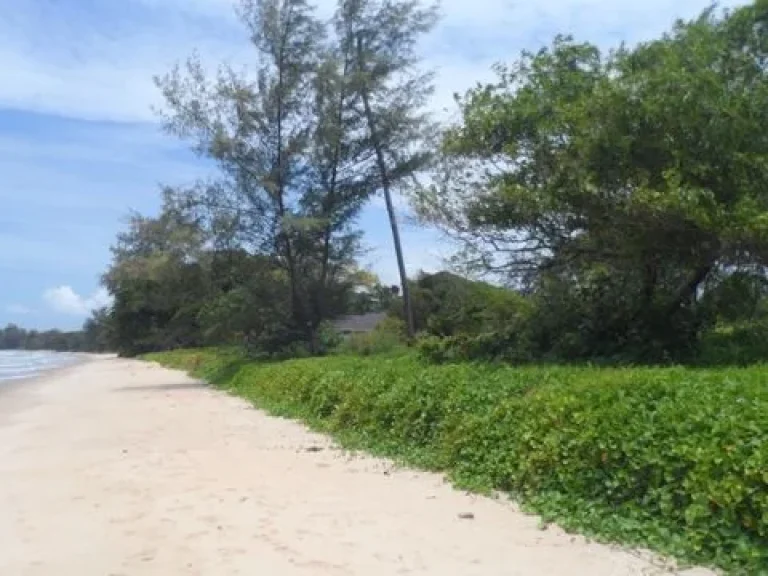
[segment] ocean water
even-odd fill
[[[32,377],[49,370],[73,364],[77,361],[77,356],[73,354],[38,351],[6,351],[0,350],[0,384],[4,381]]]

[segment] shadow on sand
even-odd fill
[[[212,387],[203,382],[186,382],[184,383],[148,385],[142,386],[126,386],[114,389],[118,392],[136,392],[159,391],[174,391],[185,390],[208,389]]]

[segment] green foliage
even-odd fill
[[[435,187],[420,194],[417,208],[424,219],[443,228],[466,245],[464,264],[526,285],[538,298],[535,341],[543,354],[568,359],[623,357],[632,360],[666,361],[691,356],[712,311],[700,297],[732,275],[753,273],[764,278],[768,257],[768,144],[763,127],[768,121],[768,46],[765,42],[768,5],[762,0],[728,11],[708,10],[692,22],[678,22],[669,33],[654,41],[603,53],[595,46],[560,37],[537,53],[525,53],[510,65],[497,67],[498,81],[472,89],[460,101],[462,120],[445,134],[443,169]],[[723,298],[718,300],[724,317],[744,310],[725,310]]]
[[[532,361],[535,357],[527,332],[504,331],[483,333],[474,335],[466,334],[442,338],[428,335],[421,338],[417,341],[417,348],[421,357],[426,360],[437,364],[480,361],[499,362],[518,364]]]
[[[365,333],[354,333],[342,338],[336,350],[341,354],[368,356],[392,353],[404,348],[406,339],[406,326],[402,320],[392,317],[388,317],[379,324],[373,331]]]
[[[112,326],[112,320],[108,309],[100,309],[93,312],[91,316],[85,322],[82,329],[78,331],[65,332],[58,330],[39,331],[35,330],[28,330],[12,324],[0,329],[0,350],[43,350],[65,352],[87,352],[100,353],[114,350],[114,340]]]
[[[320,324],[317,332],[318,350],[319,353],[324,354],[333,351],[339,347],[343,340],[343,336],[339,333],[331,322],[326,321]]]
[[[155,80],[166,104],[161,112],[166,130],[182,139],[219,169],[214,179],[183,190],[165,190],[162,212],[154,219],[135,215],[113,249],[115,259],[104,279],[115,301],[111,316],[117,348],[126,355],[184,347],[243,343],[251,355],[274,357],[326,353],[331,345],[325,323],[350,311],[387,308],[395,296],[391,289],[371,285],[366,293],[357,292],[360,235],[356,221],[365,203],[379,190],[404,185],[429,157],[419,145],[427,120],[422,110],[430,89],[430,76],[414,73],[416,40],[434,23],[434,11],[420,9],[418,1],[340,0],[333,21],[318,18],[315,4],[306,0],[240,0],[239,16],[252,45],[254,69],[248,72],[225,65],[211,78],[197,56]]]
[[[706,291],[702,300],[702,306],[711,320],[721,323],[734,323],[757,320],[768,318],[768,279],[764,275],[753,272],[738,272],[726,276],[718,281],[712,288]]]
[[[34,330],[26,330],[14,324],[10,324],[4,328],[0,328],[0,350],[45,350],[66,352],[71,351],[102,351],[97,348],[89,348],[85,340],[85,336],[82,331],[72,332],[63,332],[59,330],[40,331]]]
[[[695,359],[696,364],[721,366],[726,365],[751,365],[757,363],[765,363],[768,358],[768,319],[755,322],[744,322],[719,325],[708,331],[703,335],[699,351]]]
[[[350,294],[347,309],[348,313],[359,315],[370,313],[385,312],[395,309],[399,310],[396,300],[400,289],[396,286],[386,286],[381,284],[378,279],[374,277],[369,285],[364,285],[359,289]]]
[[[120,351],[130,353],[190,346],[243,343],[257,356],[324,354],[329,348],[321,325],[343,314],[388,309],[406,321],[409,341],[417,330],[444,340],[425,339],[419,346],[424,357],[439,362],[470,360],[656,363],[701,362],[704,354],[740,362],[764,357],[746,322],[763,322],[768,300],[768,141],[763,133],[768,120],[765,31],[768,9],[765,0],[728,11],[709,10],[652,41],[603,53],[595,46],[560,36],[548,47],[496,69],[499,81],[474,88],[459,100],[461,120],[445,132],[434,188],[415,194],[418,214],[461,240],[467,269],[495,275],[510,290],[440,272],[403,283],[401,294],[361,278],[355,262],[361,246],[355,218],[374,192],[409,187],[414,172],[432,165],[431,124],[422,110],[430,91],[431,76],[418,71],[416,45],[435,23],[436,11],[417,0],[340,0],[333,20],[322,21],[308,0],[243,0],[241,15],[252,41],[259,83],[230,68],[211,79],[196,58],[157,80],[166,102],[165,125],[219,167],[218,179],[183,191],[166,191],[163,210],[157,218],[134,217],[129,232],[120,236],[106,283],[116,300],[109,319]],[[368,355],[396,345],[392,337],[368,335],[351,338],[344,346]]]
[[[370,332],[368,333],[357,333],[351,334],[344,338],[337,349],[338,353],[364,356],[368,356],[382,354],[390,352],[403,345],[402,339],[392,334]]]
[[[431,151],[427,143],[434,127],[424,109],[433,90],[433,74],[419,70],[416,47],[425,34],[432,30],[437,21],[437,9],[435,5],[425,7],[420,0],[339,0],[334,22],[341,49],[352,72],[350,90],[361,102],[369,150],[374,154],[378,188],[383,192],[391,229],[401,283],[403,310],[409,340],[415,336],[411,298],[397,220],[392,199],[392,187],[407,187],[411,178],[430,163]]]
[[[280,415],[302,418],[319,429],[336,434],[349,447],[360,447],[431,469],[446,471],[458,484],[477,489],[500,489],[521,498],[526,505],[571,529],[630,544],[644,545],[686,560],[717,565],[739,574],[766,574],[768,559],[768,400],[764,368],[718,370],[545,367],[512,368],[465,364],[441,366],[427,365],[412,356],[362,358],[343,356],[264,364],[244,362],[237,354],[205,350],[152,355],[149,359],[189,371]]]
[[[297,323],[290,275],[276,258],[263,254],[254,254],[242,248],[218,247],[211,231],[197,221],[194,211],[177,207],[181,198],[167,190],[163,210],[155,219],[135,215],[113,248],[114,260],[103,281],[115,299],[109,317],[115,348],[122,354],[130,356],[153,351],[208,345],[243,345],[256,356],[289,356],[295,353],[322,353],[322,349],[313,349],[319,325],[313,321],[340,313],[354,285],[355,276],[340,268],[324,282],[323,302],[312,322]],[[313,308],[313,302],[302,297],[301,302],[304,309]]]
[[[252,45],[254,70],[244,71],[224,64],[213,78],[196,56],[156,80],[166,102],[163,112],[166,130],[188,142],[219,169],[215,180],[183,193],[181,205],[196,215],[196,223],[209,234],[211,242],[267,259],[282,271],[287,304],[256,294],[254,282],[212,303],[205,312],[212,325],[226,330],[234,304],[248,301],[267,317],[262,324],[249,322],[249,329],[260,332],[255,348],[267,354],[293,348],[318,353],[318,326],[347,310],[361,243],[356,221],[365,203],[381,188],[389,198],[390,187],[409,179],[424,163],[422,150],[415,150],[425,118],[422,109],[429,86],[414,75],[412,50],[419,35],[427,31],[427,15],[414,1],[392,3],[375,0],[340,0],[333,21],[319,18],[315,4],[306,0],[241,0],[239,13]],[[279,312],[269,315],[270,305]]]
[[[93,311],[88,319],[84,322],[82,330],[82,350],[92,352],[106,352],[115,350],[115,326],[110,308],[105,307]]]
[[[441,337],[511,330],[521,324],[531,312],[531,301],[517,292],[481,282],[473,281],[448,272],[439,272],[434,274],[421,274],[411,287],[415,324],[417,331]],[[398,306],[393,306],[390,313],[402,316]]]
[[[27,340],[27,332],[15,324],[8,324],[0,333],[0,349],[8,349],[12,350],[17,349],[23,349]]]
[[[768,360],[768,299],[765,293],[765,278],[755,274],[737,273],[715,282],[715,288],[703,292],[701,316],[687,316],[689,330],[667,333],[660,329],[647,332],[640,326],[627,328],[623,323],[622,309],[610,306],[627,294],[616,282],[616,278],[594,274],[574,285],[551,276],[543,278],[534,294],[526,296],[486,284],[467,280],[448,273],[421,276],[413,288],[417,325],[425,331],[416,344],[422,358],[435,363],[474,361],[506,362],[516,364],[540,361],[563,363],[588,361],[609,364],[682,362],[695,365],[745,365]],[[652,326],[653,317],[643,317],[645,327]],[[698,341],[689,340],[692,333]],[[657,319],[659,327],[664,319]]]

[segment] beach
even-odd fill
[[[425,575],[616,576],[670,574],[669,570],[651,555],[590,542],[554,527],[543,529],[537,518],[520,513],[512,503],[463,493],[450,487],[439,475],[395,468],[390,462],[337,450],[330,440],[294,422],[271,417],[240,400],[195,381],[182,374],[139,361],[95,357],[79,364],[0,391],[0,572],[3,576],[284,575]],[[696,569],[677,573],[702,576],[712,572]]]

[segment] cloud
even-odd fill
[[[88,297],[77,294],[71,286],[63,285],[58,287],[47,290],[43,295],[43,299],[51,309],[59,313],[74,316],[84,317],[89,315],[93,310],[107,306],[111,304],[111,298],[106,289],[100,288]]]
[[[30,315],[35,313],[35,310],[23,305],[17,304],[12,304],[6,307],[6,312],[13,315],[20,316]]]
[[[109,247],[125,224],[125,216],[131,208],[149,214],[156,212],[160,202],[158,190],[160,184],[183,186],[211,175],[211,168],[186,149],[185,144],[163,134],[156,125],[100,123],[70,120],[24,112],[0,111],[0,172],[3,176],[0,193],[0,278],[14,277],[20,292],[38,294],[64,277],[82,290],[88,291],[110,259]],[[3,297],[3,293],[11,289],[8,281],[0,282],[0,301],[30,303],[14,295]]]
[[[89,3],[90,11],[73,2],[50,2],[46,0],[29,0],[9,7],[0,22],[0,107],[61,115],[81,119],[132,122],[157,120],[151,107],[160,103],[160,95],[153,82],[153,76],[168,71],[175,61],[184,59],[197,48],[204,57],[211,56],[211,63],[226,60],[244,60],[236,54],[247,47],[245,31],[236,27],[232,9],[210,16],[200,3],[188,7],[144,0],[129,0],[119,3]]]
[[[254,62],[245,32],[234,17],[233,1],[225,0],[126,0],[120,3],[95,3],[90,11],[67,2],[53,3],[43,0],[28,0],[11,4],[0,23],[0,106],[91,119],[127,121],[155,121],[151,106],[159,104],[159,95],[151,76],[168,70],[172,63],[187,58],[196,48],[211,66],[226,60],[236,65]],[[452,92],[465,90],[487,76],[490,63],[512,59],[524,48],[535,49],[558,33],[573,33],[580,37],[608,47],[622,41],[634,42],[661,33],[677,17],[692,17],[709,5],[709,0],[647,0],[639,5],[616,0],[542,0],[532,3],[504,0],[442,0],[442,23],[424,43],[425,66],[438,70],[434,108],[439,111],[451,102]],[[336,0],[318,0],[319,13],[326,17],[333,13]],[[724,0],[723,6],[744,3],[738,0]]]

